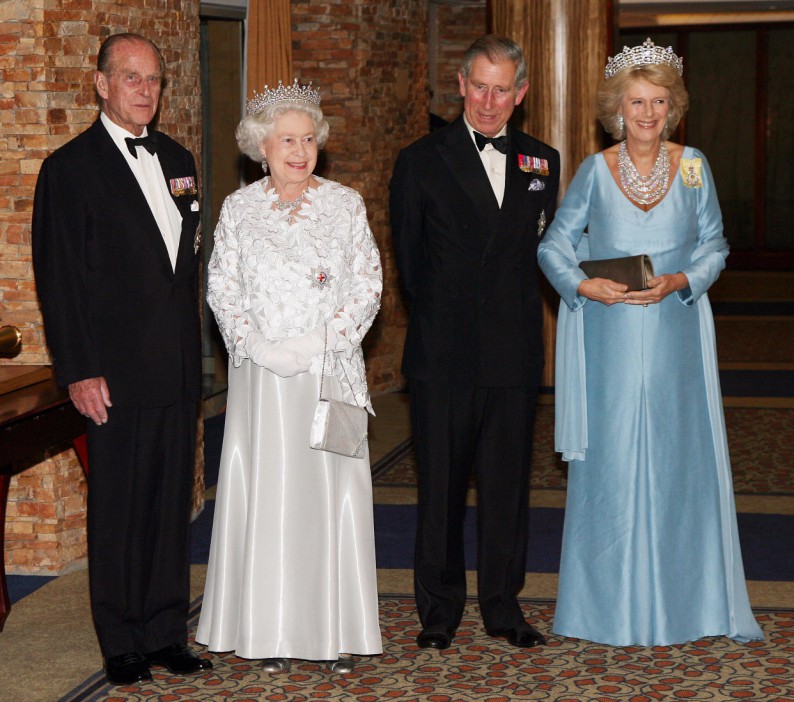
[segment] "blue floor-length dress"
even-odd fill
[[[700,152],[685,146],[681,164],[695,167],[689,183],[677,172],[664,199],[647,213],[631,203],[616,184],[601,153],[585,159],[539,249],[539,265],[562,297],[558,322],[555,444],[570,466],[558,596],[554,633],[614,645],[668,645],[722,634],[742,642],[763,637],[749,606],[738,537],[716,357],[713,319],[706,292],[722,270],[729,247],[722,235],[721,214],[707,162]],[[585,276],[576,263],[584,258],[603,259],[643,253],[651,255],[656,274],[685,272],[691,285],[648,307],[622,304],[606,305],[578,296],[575,290]]]

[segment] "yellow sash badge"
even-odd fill
[[[685,159],[681,158],[680,171],[684,185],[689,188],[702,188],[702,160],[699,158]]]

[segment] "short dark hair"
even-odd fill
[[[111,74],[113,67],[113,58],[112,51],[115,46],[122,42],[141,42],[147,44],[153,49],[159,60],[161,76],[165,73],[165,61],[159,49],[156,44],[144,36],[134,33],[119,33],[110,36],[101,45],[97,58],[97,70],[102,73],[107,74]]]
[[[488,34],[482,36],[473,42],[464,55],[460,68],[460,73],[464,78],[468,78],[474,59],[480,56],[484,56],[492,63],[507,60],[512,61],[515,66],[515,86],[520,87],[528,82],[528,71],[524,55],[520,46],[510,38],[494,34]]]

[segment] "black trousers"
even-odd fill
[[[100,427],[88,421],[88,545],[91,607],[102,656],[109,657],[133,651],[145,654],[175,643],[186,644],[189,600],[190,522],[197,411],[197,405],[194,401],[182,400],[170,406],[153,408],[110,407],[108,423]]]
[[[532,450],[532,434],[537,393],[537,387],[454,387],[412,380],[410,388],[413,438],[418,464],[418,525],[415,559],[415,593],[421,624],[428,630],[456,630],[463,612],[466,594],[463,530],[466,496],[471,468],[475,467],[477,488],[478,580],[478,600],[486,629],[505,628],[523,624],[525,620],[516,598],[524,583],[527,541],[529,476]]]

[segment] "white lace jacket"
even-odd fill
[[[249,331],[261,332],[267,341],[277,341],[300,335],[327,324],[336,332],[335,353],[327,353],[326,374],[335,374],[345,392],[345,400],[370,408],[361,343],[379,309],[382,287],[382,272],[378,250],[367,220],[364,202],[357,192],[340,184],[319,178],[320,186],[309,189],[298,218],[270,207],[278,197],[265,178],[235,192],[225,199],[215,234],[215,243],[208,270],[208,302],[215,315],[233,364],[238,367],[246,357],[245,341]],[[313,358],[310,373],[321,374],[322,354]]]

